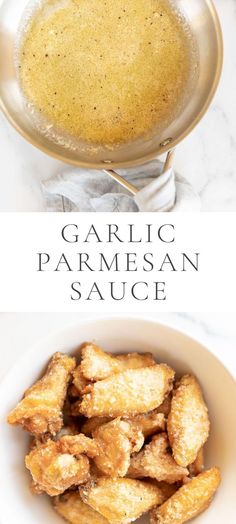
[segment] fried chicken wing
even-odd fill
[[[210,426],[208,415],[208,410],[204,401],[201,389],[195,377],[190,375],[185,375],[180,380],[173,395],[171,406],[171,410],[168,419],[168,434],[174,457],[177,463],[181,466],[186,467],[195,461],[198,453],[208,438]]]
[[[134,478],[140,478],[149,477],[160,481],[164,481],[171,484],[182,480],[189,473],[187,468],[183,468],[176,463],[169,449],[169,444],[167,436],[164,432],[158,435],[153,437],[152,441],[148,444],[136,455],[134,455],[131,459],[130,467],[128,471],[128,476]]]
[[[163,496],[162,491],[158,488],[148,483],[137,480],[122,478],[117,479],[101,478],[94,483],[90,483],[80,488],[80,493],[83,501],[91,506],[96,511],[100,513],[112,524],[128,524],[136,520],[144,513],[148,511],[155,506],[163,503]]]
[[[147,413],[142,414],[131,417],[123,417],[123,421],[124,420],[132,424],[136,428],[141,430],[143,434],[145,439],[150,436],[166,429],[166,419],[163,413],[156,412],[159,410],[154,410]],[[90,436],[94,430],[107,423],[111,421],[111,417],[93,417],[87,420],[82,426],[81,430],[85,435]]]
[[[85,378],[82,372],[81,365],[77,366],[73,373],[73,384],[79,396],[83,394],[86,388],[90,383],[90,381]]]
[[[108,520],[96,511],[95,511],[89,506],[83,502],[78,492],[69,492],[58,497],[53,500],[53,505],[58,514],[71,524],[109,524]]]
[[[134,353],[124,354],[118,355],[115,357],[117,362],[119,363],[119,372],[121,372],[130,369],[138,369],[151,366],[156,365],[156,362],[152,354],[147,352],[148,353]]]
[[[111,418],[109,417],[93,417],[91,418],[86,420],[86,421],[82,426],[81,431],[87,436],[91,436],[93,431],[103,425],[111,421]]]
[[[73,455],[77,457],[82,454],[86,454],[90,458],[95,458],[99,453],[99,449],[98,445],[94,440],[89,438],[82,434],[76,435],[68,435],[62,436],[58,442],[58,449],[60,449],[62,453],[68,453]]]
[[[36,436],[39,436],[47,432],[54,435],[61,429],[63,420],[62,411],[71,374],[75,367],[75,359],[57,352],[53,357],[49,364],[46,372],[44,376],[25,392],[24,398],[8,416],[8,420],[9,424],[18,424],[28,431]]]
[[[143,434],[145,439],[150,436],[166,429],[166,420],[164,414],[160,413],[157,413],[157,409],[146,413],[127,418],[126,420],[134,426],[141,430]]]
[[[150,520],[151,524],[183,524],[197,516],[209,507],[214,495],[220,484],[221,479],[219,469],[217,468],[213,468],[200,474],[182,487],[170,498],[161,506],[152,510],[150,516]]]
[[[38,493],[46,492],[48,495],[53,496],[59,495],[72,486],[76,486],[86,482],[89,478],[89,473],[90,467],[88,458],[84,455],[74,457],[72,454],[62,452],[60,448],[60,443],[51,440],[44,444],[36,447],[26,456],[25,461],[26,467],[30,472],[33,479],[34,491]]]
[[[85,344],[82,350],[82,359],[81,366],[82,375],[88,380],[95,381],[102,380],[116,373],[119,373],[129,369],[136,369],[155,365],[155,361],[152,355],[148,353],[144,354],[133,353],[129,354],[114,356],[104,352],[101,348],[93,344]]]
[[[153,410],[161,404],[165,396],[173,388],[174,371],[165,364],[159,364],[151,367],[127,371],[113,375],[88,387],[87,392],[83,397],[81,404],[74,405],[74,415],[77,409],[79,414],[81,413],[89,418],[96,416],[109,416],[113,417],[126,416],[131,416]]]
[[[102,426],[93,431],[93,436],[99,448],[99,453],[94,460],[97,467],[106,475],[112,477],[124,477],[128,470],[130,463],[130,457],[133,452],[140,450],[144,442],[144,437],[142,432],[133,425],[118,418]]]

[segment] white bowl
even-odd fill
[[[22,396],[22,392],[38,378],[46,363],[55,351],[72,352],[84,341],[92,340],[111,352],[140,351],[152,351],[159,362],[163,361],[173,366],[178,373],[194,372],[202,385],[209,408],[212,426],[211,436],[207,445],[206,466],[218,465],[221,469],[223,478],[222,484],[210,508],[196,519],[197,524],[221,524],[225,522],[232,524],[235,520],[236,466],[235,462],[236,452],[236,385],[234,380],[220,362],[204,347],[196,341],[166,325],[139,318],[113,318],[83,321],[59,333],[42,340],[19,360],[0,386],[1,405],[0,410],[0,466],[1,478],[0,503],[0,524],[12,524],[16,522],[27,524],[43,524],[59,524],[63,522],[52,509],[47,497],[32,495],[29,489],[29,476],[24,467],[24,456],[27,450],[28,438],[23,430],[10,427],[6,423],[7,414]],[[148,523],[148,518],[144,517],[137,522],[144,524]]]

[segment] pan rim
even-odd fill
[[[223,67],[224,53],[224,46],[222,29],[218,13],[212,0],[204,0],[209,9],[215,27],[217,44],[217,63],[211,88],[201,109],[191,123],[176,139],[150,153],[131,160],[115,162],[111,161],[111,162],[102,161],[98,162],[86,161],[82,161],[79,159],[71,159],[65,154],[56,152],[34,139],[29,132],[23,130],[9,110],[4,102],[0,92],[0,109],[8,121],[12,126],[26,141],[46,155],[68,165],[79,168],[87,168],[95,170],[112,169],[118,169],[129,168],[142,165],[166,153],[171,149],[173,149],[187,137],[195,128],[205,115],[216,93],[221,77]]]

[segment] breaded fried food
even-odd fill
[[[57,513],[67,521],[71,524],[109,524],[107,519],[100,514],[89,506],[83,502],[78,492],[69,492],[67,493],[55,498],[53,501],[53,505]]]
[[[191,375],[184,375],[178,383],[173,395],[171,406],[171,410],[168,419],[168,434],[170,443],[173,450],[173,454],[176,461],[180,466],[186,467],[193,463],[196,459],[199,451],[207,440],[209,435],[210,425],[208,414],[208,410],[204,400],[200,386],[196,378]]]
[[[79,396],[83,394],[87,386],[89,385],[90,381],[85,378],[82,372],[81,365],[80,365],[78,366],[77,366],[73,373],[73,384],[77,391]]]
[[[123,419],[142,431],[145,439],[150,436],[166,429],[166,419],[164,414],[156,412],[158,410],[154,410],[147,413],[142,414],[127,418],[123,416]],[[87,420],[82,426],[81,430],[85,435],[90,436],[94,430],[107,423],[111,421],[111,417],[93,417]]]
[[[61,438],[58,442],[58,449],[60,449],[62,453],[68,453],[73,455],[77,457],[82,454],[86,454],[88,457],[93,459],[95,457],[99,454],[99,450],[98,445],[94,440],[87,437],[81,433],[77,435],[66,435]]]
[[[150,516],[150,520],[151,524],[183,524],[197,516],[208,508],[220,484],[221,478],[219,469],[215,467],[200,474],[182,487],[170,498],[161,506],[152,510]]]
[[[113,417],[126,416],[131,416],[153,410],[161,404],[165,396],[172,388],[175,373],[171,368],[164,364],[160,364],[146,368],[131,370],[116,374],[104,380],[95,383],[87,388],[87,392],[83,397],[81,404],[74,405],[74,415],[77,409],[81,413],[89,418],[96,416],[109,416]]]
[[[66,396],[67,388],[72,372],[76,365],[75,359],[57,352],[51,360],[46,371],[45,375],[26,391],[23,399],[8,416],[8,423],[15,425],[22,425],[24,429],[36,436],[39,436],[47,432],[54,436],[62,428],[63,420],[62,411]]]
[[[86,482],[89,478],[89,469],[90,471],[89,459],[84,455],[82,455],[75,457],[71,454],[61,452],[59,443],[51,440],[46,443],[36,447],[26,456],[25,461],[26,467],[30,472],[33,479],[33,491],[39,494],[45,492],[51,496],[59,495],[72,486],[77,486]]]
[[[86,422],[82,425],[81,430],[86,436],[91,436],[93,431],[103,425],[111,421],[111,418],[109,417],[93,417],[91,418],[86,420]]]
[[[141,430],[143,434],[145,439],[157,433],[166,429],[166,420],[164,414],[160,413],[157,413],[157,409],[146,413],[134,416],[123,420],[126,420],[134,426]]]
[[[82,357],[81,368],[82,374],[87,380],[94,381],[102,380],[116,373],[119,373],[129,369],[136,369],[155,365],[155,361],[153,357],[150,353],[142,354],[134,353],[122,355],[114,356],[104,352],[101,348],[93,344],[85,344],[81,349]]]
[[[135,353],[122,354],[115,357],[116,359],[119,363],[120,368],[119,372],[124,371],[130,369],[137,369],[151,366],[156,365],[156,362],[152,354],[152,353],[145,352],[147,353],[141,353],[133,352]]]
[[[105,478],[100,478],[94,483],[90,483],[80,488],[80,493],[83,501],[91,506],[96,511],[100,513],[112,524],[128,524],[134,521],[155,506],[163,503],[163,496],[162,491],[158,488],[148,483],[137,480],[124,478],[115,479]]]
[[[134,478],[140,478],[149,477],[160,481],[164,481],[171,484],[181,481],[184,477],[188,475],[189,473],[187,468],[183,468],[176,463],[170,452],[168,438],[165,432],[153,437],[151,442],[144,447],[138,454],[134,455],[131,459],[130,467],[128,472],[128,476]]]
[[[93,431],[93,436],[98,446],[99,452],[94,460],[96,465],[103,474],[112,477],[124,477],[128,470],[130,463],[130,458],[131,454],[140,450],[144,443],[144,437],[142,431],[126,421],[125,421],[118,418],[102,426]]]

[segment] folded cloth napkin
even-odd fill
[[[66,212],[70,211],[91,212],[128,212],[149,211],[154,212],[169,211],[182,212],[199,211],[201,206],[200,199],[188,182],[177,174],[171,169],[163,174],[163,163],[158,160],[154,160],[148,164],[126,170],[119,170],[119,174],[137,188],[137,192],[134,196],[116,181],[111,178],[105,173],[100,171],[79,169],[69,170],[57,175],[43,183],[43,190],[46,200],[46,211],[58,211]]]

